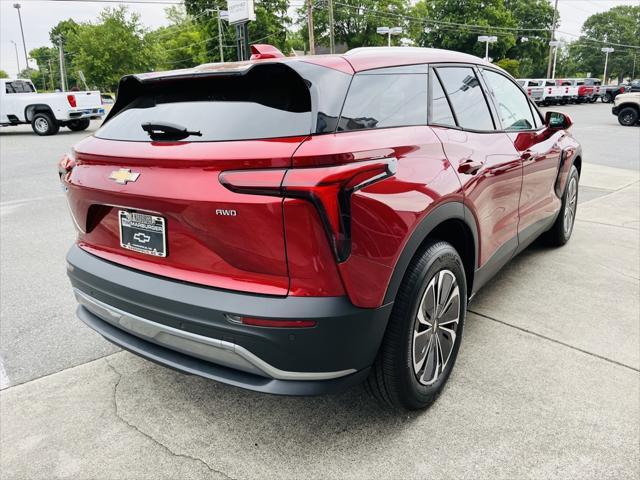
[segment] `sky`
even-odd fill
[[[95,21],[103,7],[116,5],[120,2],[110,2],[95,0],[91,2],[66,0],[0,0],[0,68],[13,77],[17,74],[16,50],[12,41],[17,45],[18,59],[21,70],[26,66],[17,11],[13,6],[16,1],[20,2],[22,19],[27,52],[36,47],[50,45],[49,32],[59,21],[72,18],[77,22]],[[594,13],[605,11],[616,5],[632,5],[635,0],[559,0],[559,11],[561,20],[560,31],[579,36],[583,22]],[[139,13],[143,24],[148,28],[153,29],[168,23],[164,11],[167,6],[154,3],[133,3],[128,5],[131,11]],[[169,2],[172,0],[135,0],[139,2]],[[568,40],[573,37],[563,35]],[[296,0],[296,5],[301,2]]]

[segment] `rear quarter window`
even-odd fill
[[[360,73],[354,76],[349,89],[338,125],[337,131],[344,131],[422,125],[427,125],[427,79],[426,68],[420,69],[426,73],[404,73],[397,68]],[[414,67],[407,71],[414,72],[419,70]]]

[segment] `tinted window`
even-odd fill
[[[427,74],[371,74],[367,73],[354,76],[343,108],[338,130],[352,130],[417,125],[427,125]]]
[[[520,130],[529,130],[535,128],[535,123],[527,97],[513,82],[503,75],[492,71],[484,70],[483,74],[496,105],[502,126],[505,130],[511,131]]]
[[[431,93],[432,97],[431,108],[431,123],[435,124],[452,126],[456,126],[456,123],[446,96],[440,82],[435,74],[431,76]]]
[[[253,68],[244,75],[209,76],[197,78],[179,78],[135,85],[125,92],[119,92],[119,97],[132,96],[126,106],[114,116],[108,119],[96,133],[99,138],[130,141],[150,141],[149,135],[142,129],[142,124],[169,122],[193,132],[200,132],[201,136],[191,135],[184,140],[191,141],[215,141],[255,139],[308,135],[312,127],[311,100],[309,90],[303,79],[288,67],[281,64],[266,64]]]
[[[16,80],[18,81],[8,82],[5,85],[6,93],[29,93],[36,92],[32,84],[28,82],[22,81]]]
[[[469,129],[483,131],[494,130],[493,121],[478,79],[475,74],[472,68],[466,67],[446,67],[437,69],[440,78],[447,93],[458,121],[459,126]]]

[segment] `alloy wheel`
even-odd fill
[[[574,223],[577,204],[577,181],[575,177],[571,177],[568,187],[566,204],[564,214],[564,229],[566,235],[570,233]]]
[[[420,302],[414,324],[412,347],[412,356],[414,372],[419,382],[424,385],[431,385],[435,383],[445,369],[449,361],[455,344],[460,315],[460,296],[459,289],[455,275],[449,270],[440,270],[430,281]]]

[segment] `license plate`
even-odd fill
[[[120,244],[122,248],[150,255],[161,257],[166,257],[166,239],[165,218],[149,214],[119,210]]]

